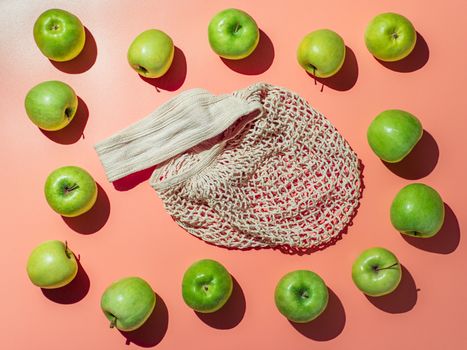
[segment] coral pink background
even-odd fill
[[[466,243],[462,236],[466,218],[465,203],[467,170],[465,136],[467,102],[465,64],[467,60],[465,14],[467,6],[464,0],[428,1],[361,1],[142,1],[45,1],[9,0],[0,3],[1,126],[0,130],[2,199],[0,205],[2,220],[0,311],[0,342],[2,349],[134,349],[142,346],[163,349],[354,349],[467,349]],[[92,145],[142,117],[179,92],[194,87],[204,87],[215,93],[228,92],[261,80],[287,87],[305,97],[312,105],[326,115],[350,143],[364,163],[365,188],[359,212],[347,234],[337,244],[325,250],[301,256],[283,254],[275,250],[231,251],[208,245],[180,229],[164,211],[162,203],[144,179],[147,173],[115,185],[108,183]],[[401,187],[417,180],[435,187],[446,201],[446,224],[436,238],[425,240],[406,240],[390,226],[388,211],[392,198]],[[111,330],[99,307],[100,296],[110,282],[127,275],[138,275],[149,281],[161,299],[146,327],[130,335]],[[295,269],[312,269],[323,277],[332,291],[328,311],[309,325],[294,327],[274,309],[273,294],[275,284],[283,274]],[[400,165],[388,167],[376,158],[366,143],[366,130],[374,115],[389,107],[408,110],[420,118],[427,133],[412,155]],[[225,264],[237,281],[234,295],[223,311],[211,316],[199,316],[184,305],[179,288],[184,270],[199,258],[213,258]],[[43,194],[44,179],[54,168],[71,164],[89,169],[101,187],[98,203],[91,212],[77,219],[62,219],[48,207]],[[68,63],[52,63],[41,54],[33,41],[32,26],[41,12],[54,6],[76,13],[88,29],[88,42],[82,55]],[[263,32],[258,52],[243,62],[225,63],[210,50],[206,33],[209,20],[217,11],[233,6],[244,9],[254,17]],[[69,127],[57,133],[43,133],[28,120],[22,103],[28,90],[40,81],[58,79],[70,84],[81,98],[78,115]],[[410,18],[420,35],[415,52],[401,63],[383,65],[373,58],[364,47],[363,34],[367,23],[377,13],[394,10]],[[77,280],[63,290],[43,292],[31,284],[24,269],[29,253],[38,243],[50,239],[67,240],[71,248],[80,255],[82,267]],[[368,299],[354,287],[350,275],[351,263],[362,250],[372,246],[383,246],[395,252],[404,266],[403,282],[393,295],[377,299]],[[325,26],[341,34],[349,48],[344,70],[333,79],[317,83],[298,66],[295,57],[296,46],[306,33]],[[131,40],[143,30],[154,27],[168,32],[178,47],[173,67],[165,78],[150,82],[142,79],[127,66],[126,53]]]

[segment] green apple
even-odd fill
[[[142,326],[152,313],[156,304],[156,296],[150,285],[144,279],[137,277],[125,277],[111,284],[104,292],[101,298],[101,308],[110,323],[110,328],[116,328],[122,331],[132,331]]]
[[[231,276],[224,266],[216,261],[208,259],[203,259],[194,263],[188,268],[184,274],[182,282],[182,296],[186,304],[194,310],[203,313],[209,313],[217,311],[227,302],[231,295],[233,288],[233,281]]]
[[[260,35],[258,27],[254,19],[247,13],[239,9],[229,8],[217,13],[211,20],[208,27],[208,38],[210,46],[215,53],[224,58],[235,60],[242,59],[248,56],[254,51],[258,44]]]
[[[34,124],[43,130],[54,131],[62,129],[69,124],[75,115],[78,107],[78,99],[76,93],[70,86],[63,82],[59,81],[45,81],[31,88],[27,94],[25,100],[25,107],[27,115]]]
[[[368,128],[367,133],[367,139],[370,146],[376,155],[381,159],[387,162],[392,163],[399,162],[408,155],[421,138],[423,133],[423,127],[419,120],[413,115],[405,111],[395,109],[384,111],[376,116]]]
[[[393,13],[382,13],[373,18],[367,26],[364,36],[366,45],[371,54],[383,61],[397,61],[402,59],[409,55],[416,45],[417,34],[413,25],[407,18],[399,14]]]
[[[84,27],[79,18],[73,14],[61,9],[49,9],[41,14],[37,19],[34,25],[33,33],[35,42],[42,53],[48,58],[54,61],[68,61],[76,57],[83,49],[85,42],[85,32]]]
[[[59,288],[64,286],[71,282],[76,276],[78,269],[78,265],[75,257],[72,251],[68,248],[67,244],[57,240],[52,240],[41,243],[31,253],[27,262],[27,272],[30,279],[33,284],[39,287],[48,289]]]
[[[327,307],[329,296],[327,287],[321,277],[312,271],[304,270],[297,270],[289,273],[281,278],[276,287],[274,296],[276,306],[281,314],[285,316],[288,320],[298,323],[304,323],[312,321],[320,315]]]
[[[307,34],[300,43],[297,50],[297,58],[299,65],[309,73],[319,78],[326,78],[335,75],[341,68],[345,60],[346,48],[342,37],[332,30],[326,29],[319,29]]]
[[[356,259],[352,267],[352,278],[357,288],[367,295],[375,297],[389,294],[396,289],[400,282],[402,274],[401,266],[395,255],[387,249],[379,247],[375,247],[366,250]]]
[[[406,186],[399,191],[391,204],[390,213],[391,224],[400,232],[407,235],[416,237],[425,238],[434,236],[442,227],[444,220],[445,212],[444,203],[438,192],[431,187],[421,183],[414,183]]]
[[[154,29],[149,29],[139,34],[133,41],[128,49],[127,58],[131,67],[142,76],[148,78],[157,78],[163,76],[169,69],[172,63],[174,55],[174,45],[172,40],[167,34],[162,31]]]
[[[76,166],[64,166],[55,170],[47,177],[44,188],[45,196],[48,203],[53,210],[63,216],[68,217],[74,217],[83,214],[91,209],[96,202],[98,191],[96,183],[90,174],[85,170]]]

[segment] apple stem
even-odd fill
[[[238,32],[238,31],[241,27],[241,25],[237,23],[234,29],[234,34]]]
[[[68,244],[66,240],[65,243],[65,253],[68,259],[72,258],[71,257],[70,253],[68,249]]]
[[[110,323],[110,328],[114,328],[116,324],[117,318],[114,316]]]
[[[314,84],[317,85],[316,70],[316,66],[315,66],[311,64],[309,64],[309,65],[313,72],[312,74],[314,79]]]
[[[65,194],[67,194],[79,188],[79,185],[75,183],[75,185],[74,183],[71,187],[67,186],[65,188]]]
[[[66,108],[65,110],[65,114],[68,120],[69,119],[71,118],[72,109],[70,108]]]
[[[389,269],[395,266],[399,265],[399,263],[397,262],[393,263],[392,265],[385,267],[380,268],[378,267],[374,270],[378,271],[388,269]]]

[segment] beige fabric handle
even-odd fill
[[[96,150],[106,173],[108,180],[112,182],[135,172],[151,167],[171,158],[223,132],[237,120],[241,117],[262,109],[260,101],[248,101],[232,95],[225,95],[215,96],[203,89],[192,89],[181,93],[162,105],[146,117],[123,130],[95,145]]]

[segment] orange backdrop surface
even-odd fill
[[[49,1],[5,0],[0,2],[1,128],[1,230],[0,347],[4,349],[134,349],[142,346],[163,349],[367,349],[467,349],[467,272],[467,245],[462,236],[467,216],[465,209],[467,166],[465,161],[467,29],[465,25],[467,6],[464,0],[428,1],[414,0],[290,1]],[[288,255],[275,250],[235,251],[209,245],[180,229],[164,210],[161,200],[142,178],[114,185],[108,182],[92,145],[145,116],[166,100],[189,88],[202,87],[216,93],[230,92],[259,81],[281,85],[299,93],[335,125],[363,161],[365,188],[358,213],[347,233],[336,244],[324,250],[304,255]],[[441,232],[430,240],[406,240],[391,227],[388,210],[398,189],[416,180],[437,188],[446,203],[446,221]],[[111,329],[99,306],[101,294],[113,280],[133,274],[146,278],[160,297],[155,313],[141,330],[127,335]],[[329,306],[325,313],[307,326],[292,326],[274,307],[273,292],[279,277],[294,269],[310,269],[321,275],[331,290]],[[407,109],[421,119],[426,133],[408,160],[388,168],[372,153],[366,141],[366,130],[375,114],[389,108]],[[237,281],[233,297],[222,311],[210,316],[198,316],[185,305],[181,296],[181,278],[187,266],[200,258],[214,258],[226,266]],[[78,219],[63,219],[49,208],[42,193],[45,179],[52,170],[63,165],[79,165],[89,170],[101,187],[96,208]],[[34,21],[43,11],[54,6],[74,12],[87,27],[87,43],[83,53],[73,61],[59,64],[48,61],[35,46],[32,33]],[[252,14],[262,31],[261,42],[252,57],[237,63],[224,62],[209,49],[206,30],[211,16],[226,7],[238,7]],[[28,120],[22,103],[28,90],[38,82],[55,79],[71,84],[81,99],[77,118],[63,132],[43,133]],[[402,63],[382,65],[369,54],[363,42],[364,27],[375,14],[389,10],[408,16],[420,35],[415,51]],[[37,244],[48,239],[66,240],[82,261],[78,279],[62,290],[44,292],[30,283],[25,268],[28,255]],[[390,296],[374,299],[367,298],[353,285],[350,273],[352,262],[363,249],[380,245],[393,251],[405,267],[401,286]],[[338,31],[346,41],[348,56],[342,72],[328,81],[316,82],[298,66],[295,56],[298,43],[309,31],[325,27]],[[128,46],[136,35],[149,28],[159,28],[171,35],[177,48],[174,64],[166,77],[152,82],[143,80],[131,70],[125,58]]]

